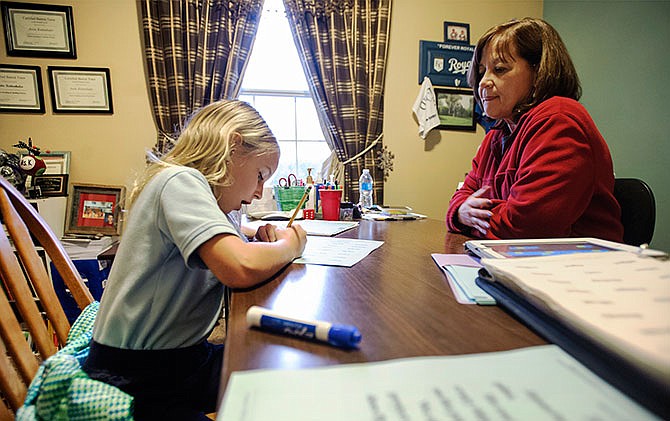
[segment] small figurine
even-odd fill
[[[14,147],[25,149],[29,152],[21,157],[19,165],[22,171],[28,175],[35,176],[42,175],[46,170],[46,165],[44,161],[38,157],[40,154],[40,148],[32,145],[32,140],[29,136],[28,144],[20,140]]]

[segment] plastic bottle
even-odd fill
[[[359,182],[359,187],[360,195],[359,204],[365,208],[369,208],[373,206],[373,179],[368,169],[363,169],[363,172],[360,177]]]

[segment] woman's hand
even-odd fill
[[[490,189],[490,186],[484,186],[472,194],[461,205],[458,210],[458,221],[463,225],[475,228],[484,235],[486,235],[490,226],[489,222],[488,222],[493,214],[489,209],[494,205],[490,199],[480,197]]]

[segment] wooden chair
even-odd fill
[[[39,256],[37,247],[41,247],[56,268],[79,307],[83,309],[94,300],[61,243],[33,206],[4,178],[0,176],[0,213],[4,227],[0,232],[0,279],[4,284],[4,288],[0,288],[0,336],[6,350],[0,357],[0,419],[11,419],[15,411],[23,404],[28,386],[38,370],[40,362],[52,355],[66,342],[70,325],[55,292],[43,260]],[[32,350],[23,331],[29,331],[36,353]]]
[[[652,190],[643,180],[632,178],[615,178],[614,195],[620,205],[622,214],[621,219],[624,229],[624,243],[635,246],[639,246],[643,244],[649,244],[652,239],[655,227],[655,199]]]

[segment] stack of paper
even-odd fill
[[[495,305],[496,302],[494,298],[476,284],[476,280],[479,270],[482,266],[476,259],[466,254],[440,254],[434,253],[431,256],[439,267],[444,271],[453,293],[459,303],[464,304]]]
[[[586,335],[670,388],[670,261],[664,261],[627,252],[612,251],[604,253],[593,253],[511,259],[482,259],[483,264],[495,280],[511,290],[549,316]]]

